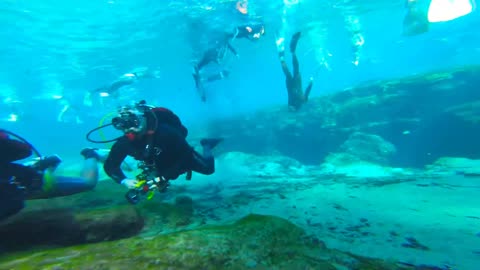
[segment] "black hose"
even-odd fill
[[[93,133],[105,127],[113,125],[113,124],[109,123],[111,124],[106,124],[93,129],[87,133],[86,138],[89,142],[96,143],[108,143],[116,141],[120,138],[123,136],[120,136],[114,139],[101,141],[91,139],[90,136]]]

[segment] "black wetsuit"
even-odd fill
[[[98,93],[104,92],[110,94],[108,95],[117,93],[119,89],[125,86],[133,84],[137,79],[136,76],[130,76],[132,77],[125,76],[107,86],[102,87],[94,90],[91,92]]]
[[[292,55],[293,75],[290,71],[284,59],[284,51],[280,52],[281,66],[286,78],[286,86],[288,94],[288,105],[295,110],[299,110],[301,106],[307,102],[313,85],[311,80],[304,92],[302,86],[302,79],[299,67],[299,63],[296,54],[296,46],[301,34],[298,31],[292,38],[290,45],[290,50]]]
[[[172,112],[163,108],[156,108],[146,113],[147,121],[147,128],[154,132],[135,138],[131,139],[126,136],[121,138],[115,142],[105,162],[104,167],[106,173],[117,182],[121,182],[126,177],[120,167],[123,161],[127,156],[131,156],[138,160],[144,161],[148,163],[153,163],[157,172],[157,176],[161,176],[167,180],[177,179],[179,175],[193,171],[205,174],[213,174],[215,170],[213,156],[203,156],[197,152],[185,141],[189,131],[183,126],[179,118]]]
[[[32,150],[29,144],[8,138],[4,133],[0,132],[0,220],[17,213],[24,207],[24,202],[26,194],[19,186],[30,187],[35,181],[35,179],[41,179],[42,175],[36,170],[31,167],[15,163],[12,162],[19,160],[24,159],[32,155]]]
[[[194,67],[194,71],[193,76],[196,88],[200,95],[203,102],[206,102],[206,96],[205,89],[202,83],[202,78],[200,74],[201,69],[202,69],[210,63],[214,62],[220,65],[220,61],[224,59],[228,50],[238,57],[238,54],[235,48],[230,44],[234,39],[245,38],[254,41],[264,34],[264,28],[263,24],[249,24],[236,27],[233,33],[226,33],[222,36],[223,40],[217,43],[215,47],[211,48],[204,52],[202,58]],[[225,69],[217,73],[213,74],[206,77],[206,81],[209,82],[220,80],[228,76],[230,72]],[[254,36],[258,34],[258,38]]]
[[[235,38],[245,38],[251,40],[256,40],[259,39],[254,37],[255,34],[259,34],[260,36],[264,34],[264,25],[262,24],[245,24],[247,25],[243,25],[236,28],[236,35],[232,36]]]
[[[236,27],[234,33],[228,33],[223,36],[223,40],[220,41],[215,47],[211,48],[205,52],[202,58],[199,62],[195,67],[197,73],[205,66],[212,62],[219,63],[221,59],[223,59],[228,49],[230,51],[235,55],[238,54],[235,48],[229,43],[235,39],[245,38],[250,40],[254,40],[259,39],[254,37],[255,34],[264,35],[264,28],[263,24],[248,24],[240,26]]]
[[[218,64],[224,58],[226,53],[227,53],[227,50],[231,51],[234,55],[237,55],[237,52],[230,42],[230,35],[226,36],[224,40],[219,43],[214,47],[209,49],[204,53],[202,58],[199,62],[195,67],[195,71],[198,73],[203,67],[207,65],[211,62],[214,62]]]

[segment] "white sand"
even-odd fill
[[[232,159],[219,160],[216,175],[208,177],[195,175],[192,181],[187,183],[189,192],[205,208],[209,208],[218,218],[218,222],[232,221],[248,213],[276,215],[288,219],[316,236],[330,247],[366,256],[396,260],[416,264],[428,264],[438,266],[449,265],[452,269],[475,270],[480,269],[480,237],[475,235],[480,231],[480,178],[458,176],[425,178],[421,171],[409,181],[384,185],[375,185],[387,179],[381,178],[365,179],[365,174],[362,178],[328,177],[320,175],[318,170],[310,170],[304,167],[283,168],[277,163],[269,162],[267,157],[263,162],[256,160],[238,160],[232,165]],[[430,250],[424,250],[402,247],[402,243],[407,243],[404,237],[413,237],[422,245],[427,246]],[[180,180],[173,185],[185,185],[184,181]],[[256,173],[265,177],[255,177]],[[235,195],[240,193],[245,195],[239,197]]]

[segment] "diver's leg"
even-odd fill
[[[195,66],[195,70],[198,74],[202,68],[210,63],[210,62],[218,60],[217,59],[217,54],[215,49],[208,49],[204,54],[201,60]]]
[[[295,53],[299,38],[300,38],[301,34],[301,32],[296,32],[298,33],[295,33],[292,37],[290,44],[290,49],[291,53]]]
[[[200,96],[202,101],[205,102],[206,100],[206,92],[204,87],[202,83],[202,79],[199,73],[198,72],[194,72],[196,73],[192,74],[194,79],[196,89]]]
[[[207,175],[212,175],[215,171],[215,160],[212,151],[214,147],[224,139],[220,139],[214,138],[216,139],[202,139],[201,144],[203,148],[203,155],[202,155],[195,151],[193,151],[193,155],[192,159],[190,163],[189,169],[196,172]]]
[[[291,80],[293,79],[292,74],[291,74],[285,61],[283,60],[281,60],[282,72],[283,70],[284,75],[285,75],[287,80]]]
[[[296,77],[299,75],[300,75],[299,64],[298,59],[296,55],[297,54],[292,54],[293,73],[293,76]]]
[[[45,170],[43,177],[43,183],[40,190],[31,192],[31,194],[28,194],[28,199],[37,199],[57,197],[66,196],[90,190],[96,186],[98,179],[98,159],[94,157],[88,157],[85,161],[81,173],[81,177],[72,177],[56,175],[52,169]]]
[[[298,41],[301,35],[301,32],[296,32],[292,37],[291,43],[290,44],[290,48],[292,55],[293,74],[294,77],[298,76],[300,73],[299,68],[299,64],[298,59],[296,55],[296,49]]]
[[[65,104],[60,112],[57,117],[57,122],[64,122],[64,117],[66,112],[70,109],[70,105],[69,104]]]
[[[203,156],[199,153],[195,151],[193,151],[193,155],[192,159],[189,163],[189,170],[197,172],[206,175],[210,175],[214,173],[215,171],[215,164],[213,155],[211,156]]]
[[[310,79],[309,83],[305,90],[304,96],[304,100],[305,102],[308,101],[309,97],[313,84],[313,79]]]

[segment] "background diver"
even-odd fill
[[[277,47],[282,68],[286,78],[286,86],[288,94],[288,103],[289,107],[295,111],[299,110],[303,104],[307,103],[313,84],[313,78],[310,78],[309,83],[304,92],[302,86],[302,80],[299,68],[299,64],[298,59],[296,55],[296,49],[298,41],[301,35],[301,32],[296,32],[292,37],[290,44],[290,51],[292,55],[293,75],[290,71],[285,61],[284,42],[284,38],[277,39]]]
[[[406,0],[405,7],[407,11],[403,23],[403,35],[407,36],[411,36],[418,35],[423,33],[428,32],[430,23],[429,23],[427,14],[428,8],[421,5],[418,0]]]
[[[81,173],[81,177],[74,177],[60,176],[55,174],[55,170],[61,162],[60,158],[57,156],[42,157],[34,147],[19,136],[4,130],[0,130],[0,221],[17,213],[24,208],[24,201],[32,199],[41,199],[65,196],[87,191],[92,189],[96,186],[98,179],[98,168],[96,158],[92,156],[86,157]],[[30,165],[22,164],[14,162],[30,157],[34,151],[41,158]]]
[[[206,101],[206,97],[205,90],[203,86],[203,81],[211,82],[225,78],[229,75],[229,70],[224,69],[217,73],[205,77],[207,78],[202,78],[201,74],[201,70],[210,63],[213,62],[219,65],[224,60],[228,51],[229,51],[238,58],[238,53],[231,43],[233,40],[243,38],[253,41],[260,39],[265,33],[265,29],[263,23],[254,23],[252,24],[248,24],[236,27],[232,33],[227,33],[223,35],[220,41],[216,41],[215,46],[205,51],[200,61],[194,65],[194,71],[193,75],[195,86],[201,97],[202,101]]]
[[[152,71],[146,67],[141,69],[136,69],[130,73],[126,73],[121,76],[116,80],[110,84],[93,90],[86,93],[84,99],[84,105],[91,107],[93,104],[92,95],[105,96],[115,96],[122,87],[130,85],[142,79],[157,78],[159,77],[159,71]]]
[[[130,189],[134,189],[138,183],[138,179],[127,179],[120,166],[127,155],[147,164],[155,171],[156,176],[168,180],[176,179],[179,175],[187,173],[187,180],[191,177],[192,171],[207,175],[213,174],[215,170],[214,159],[212,150],[222,139],[204,139],[200,142],[203,147],[203,155],[195,151],[186,141],[188,130],[183,125],[177,115],[165,108],[154,108],[141,102],[135,106],[127,106],[120,109],[118,116],[112,119],[112,123],[115,128],[124,132],[124,136],[120,137],[113,145],[104,164],[105,172],[114,180]],[[89,149],[91,156],[98,156],[94,149]]]

